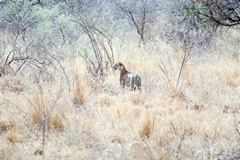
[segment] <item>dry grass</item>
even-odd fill
[[[84,92],[84,84],[81,84],[83,83],[79,81],[79,82],[76,83],[76,87],[74,95],[73,102],[75,106],[80,106],[84,104],[85,103]]]
[[[43,119],[46,117],[48,119],[47,128],[50,129],[55,129],[62,132],[64,127],[62,123],[64,117],[62,113],[62,110],[58,110],[58,112],[55,112],[54,109],[56,97],[55,97],[57,93],[54,91],[50,89],[49,89],[42,91],[36,87],[33,87],[31,91],[31,93],[28,105],[29,108],[27,110],[24,108],[28,117],[31,122],[32,126],[33,126],[41,130],[43,125]]]
[[[8,131],[5,135],[5,139],[9,141],[11,143],[16,143],[18,140],[17,135],[12,131]]]
[[[42,159],[42,128],[44,114],[50,117],[47,125],[45,149],[45,159],[178,159],[238,159],[240,155],[240,103],[239,99],[240,89],[240,68],[236,57],[223,54],[224,49],[212,47],[209,51],[215,54],[208,54],[193,56],[185,67],[178,87],[175,87],[180,63],[176,56],[183,53],[177,53],[169,46],[163,42],[149,52],[147,47],[152,48],[150,43],[145,49],[136,47],[138,43],[132,42],[126,42],[127,48],[118,47],[119,59],[115,60],[123,62],[129,70],[141,74],[143,81],[143,92],[131,92],[123,91],[119,86],[119,72],[111,72],[101,80],[91,77],[86,73],[84,64],[80,58],[75,59],[74,71],[79,75],[72,72],[72,64],[67,61],[63,62],[71,82],[71,91],[63,87],[66,83],[60,77],[51,83],[43,77],[35,81],[26,75],[22,77],[7,75],[1,77],[0,82],[1,89],[0,98],[0,159]],[[168,78],[163,73],[159,67],[161,61],[165,64]],[[224,42],[216,40],[216,45]],[[219,56],[220,51],[223,55]]]
[[[4,121],[0,122],[0,133],[4,133],[10,130],[14,127],[14,125],[11,121],[7,122],[2,122]]]
[[[16,92],[22,92],[24,89],[23,77],[18,76],[4,75],[2,77],[1,75],[0,84],[1,88],[0,89],[2,92],[8,90]]]
[[[152,121],[148,120],[147,121],[144,125],[142,129],[141,131],[140,129],[139,135],[140,133],[140,137],[145,138],[150,138],[152,127],[151,122]]]

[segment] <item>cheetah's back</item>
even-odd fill
[[[129,78],[131,90],[135,90],[134,91],[137,89],[141,91],[141,78],[139,74],[135,73],[131,73],[130,75],[129,73]]]

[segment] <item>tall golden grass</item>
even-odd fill
[[[0,143],[0,159],[42,159],[41,155],[43,118],[45,114],[50,116],[47,124],[45,148],[45,159],[178,159],[240,159],[240,103],[239,99],[240,89],[240,66],[236,56],[229,56],[228,50],[217,49],[213,45],[209,50],[209,54],[200,53],[190,59],[184,68],[178,88],[175,86],[179,70],[181,54],[166,43],[161,42],[159,46],[151,47],[151,42],[142,48],[138,48],[138,42],[126,42],[126,48],[122,48],[115,43],[119,57],[114,61],[120,61],[126,65],[127,69],[141,74],[143,81],[143,89],[142,93],[121,90],[119,82],[119,72],[111,72],[101,80],[91,77],[87,72],[81,57],[75,57],[73,66],[72,61],[62,62],[69,77],[71,90],[63,87],[60,75],[54,83],[44,79],[36,82],[27,75],[23,76],[6,75],[0,78]],[[164,63],[168,75],[168,79],[158,66]],[[219,44],[224,43],[220,40],[213,43]],[[233,43],[224,44],[231,47]],[[79,73],[77,79],[75,73]]]

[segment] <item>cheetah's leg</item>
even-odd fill
[[[134,87],[135,82],[134,84],[134,78],[131,78],[130,81],[130,91],[135,91],[135,85]]]
[[[136,84],[137,88],[140,92],[142,91],[141,86],[141,80],[138,80]]]
[[[125,88],[125,83],[122,83],[121,86],[125,91],[126,86]]]
[[[123,89],[125,89],[125,83],[123,81],[122,82],[120,78],[120,84]]]

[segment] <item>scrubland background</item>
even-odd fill
[[[19,1],[1,1],[0,40],[0,136],[0,159],[240,159],[240,61],[239,57],[240,51],[239,45],[240,39],[239,28],[235,27],[228,28],[220,27],[215,31],[210,32],[207,28],[197,28],[205,37],[209,36],[207,40],[201,37],[181,37],[181,33],[195,34],[196,30],[187,31],[185,24],[178,24],[184,14],[183,10],[179,10],[178,17],[174,14],[178,7],[182,8],[184,2],[164,1],[64,1],[34,1],[23,0]],[[113,71],[110,66],[117,62],[122,62],[129,71],[139,73],[142,78],[142,92],[132,92],[121,89],[119,82],[119,71]],[[136,27],[143,28],[142,17],[146,13],[146,18],[144,32],[138,32]],[[191,56],[181,68],[182,61],[187,52]],[[124,12],[124,8],[134,16],[136,23]],[[141,12],[149,6],[149,11]],[[145,39],[140,39],[143,34]],[[203,45],[197,45],[201,41]]]

